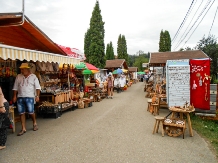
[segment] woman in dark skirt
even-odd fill
[[[6,148],[5,144],[7,139],[7,132],[9,117],[8,119],[9,111],[9,104],[5,98],[4,99],[4,95],[2,91],[1,86],[0,87],[0,150],[4,149],[5,148]]]

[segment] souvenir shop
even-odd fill
[[[47,116],[51,116],[56,118],[62,114],[62,112],[68,109],[73,110],[76,108],[82,108],[90,106],[90,100],[83,98],[84,94],[83,92],[84,84],[84,76],[81,70],[76,69],[75,66],[80,63],[79,59],[66,56],[58,55],[44,52],[40,52],[26,49],[3,45],[1,45],[0,50],[1,54],[0,63],[0,80],[5,97],[10,103],[12,106],[12,100],[13,92],[12,90],[15,79],[18,73],[20,73],[19,66],[24,62],[28,62],[31,72],[35,74],[38,78],[41,86],[40,103],[36,105],[36,112],[43,115],[43,117]]]
[[[147,110],[153,115],[159,115],[163,106],[169,108],[169,114],[163,117],[155,117],[155,123],[153,131],[153,134],[157,132],[159,127],[158,123],[162,123],[162,135],[163,137],[165,132],[167,135],[175,137],[182,135],[184,139],[185,129],[188,128],[189,136],[194,136],[191,123],[191,118],[190,114],[195,112],[195,115],[212,116],[216,115],[217,91],[217,85],[209,83],[211,82],[210,69],[211,59],[205,54],[201,51],[191,51],[189,52],[170,52],[163,53],[160,55],[165,55],[165,60],[159,60],[158,54],[151,55],[150,63],[153,67],[154,72],[152,80],[145,84],[146,97],[148,98],[148,105]],[[177,59],[173,59],[172,54],[177,55]],[[188,54],[192,52],[192,55]]]

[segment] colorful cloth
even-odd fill
[[[210,79],[206,77],[209,76],[210,76],[210,60],[208,59],[192,59],[194,60],[190,60],[190,85],[191,83],[190,90],[190,101],[194,106],[196,108],[204,110],[210,110]]]

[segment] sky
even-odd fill
[[[210,34],[214,35],[218,38],[218,13],[214,16],[218,6],[218,0],[194,0],[191,11],[188,16],[177,37],[173,40],[191,5],[192,0],[111,0],[99,0],[102,18],[105,23],[105,47],[111,40],[113,44],[115,55],[117,50],[117,42],[119,34],[125,35],[127,43],[127,50],[128,54],[135,54],[140,50],[146,52],[157,52],[159,48],[159,41],[161,29],[169,31],[172,40],[172,52],[188,46],[192,48],[202,39],[204,35],[207,37],[212,26]],[[25,15],[51,39],[56,43],[61,45],[79,49],[83,52],[84,44],[84,36],[88,28],[96,0],[25,0]],[[17,12],[22,10],[22,0],[0,0],[0,12]],[[204,9],[207,4],[209,4],[205,11]],[[214,20],[213,27],[212,25],[213,19]]]

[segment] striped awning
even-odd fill
[[[24,61],[22,60],[32,61],[36,62],[37,61],[43,62],[41,61],[48,62],[53,62],[61,64],[78,64],[80,63],[80,59],[75,58],[67,56],[65,56],[57,54],[50,53],[38,51],[21,48],[10,46],[0,44],[0,58],[1,58],[5,60],[9,59],[14,60],[18,59],[19,60]]]

